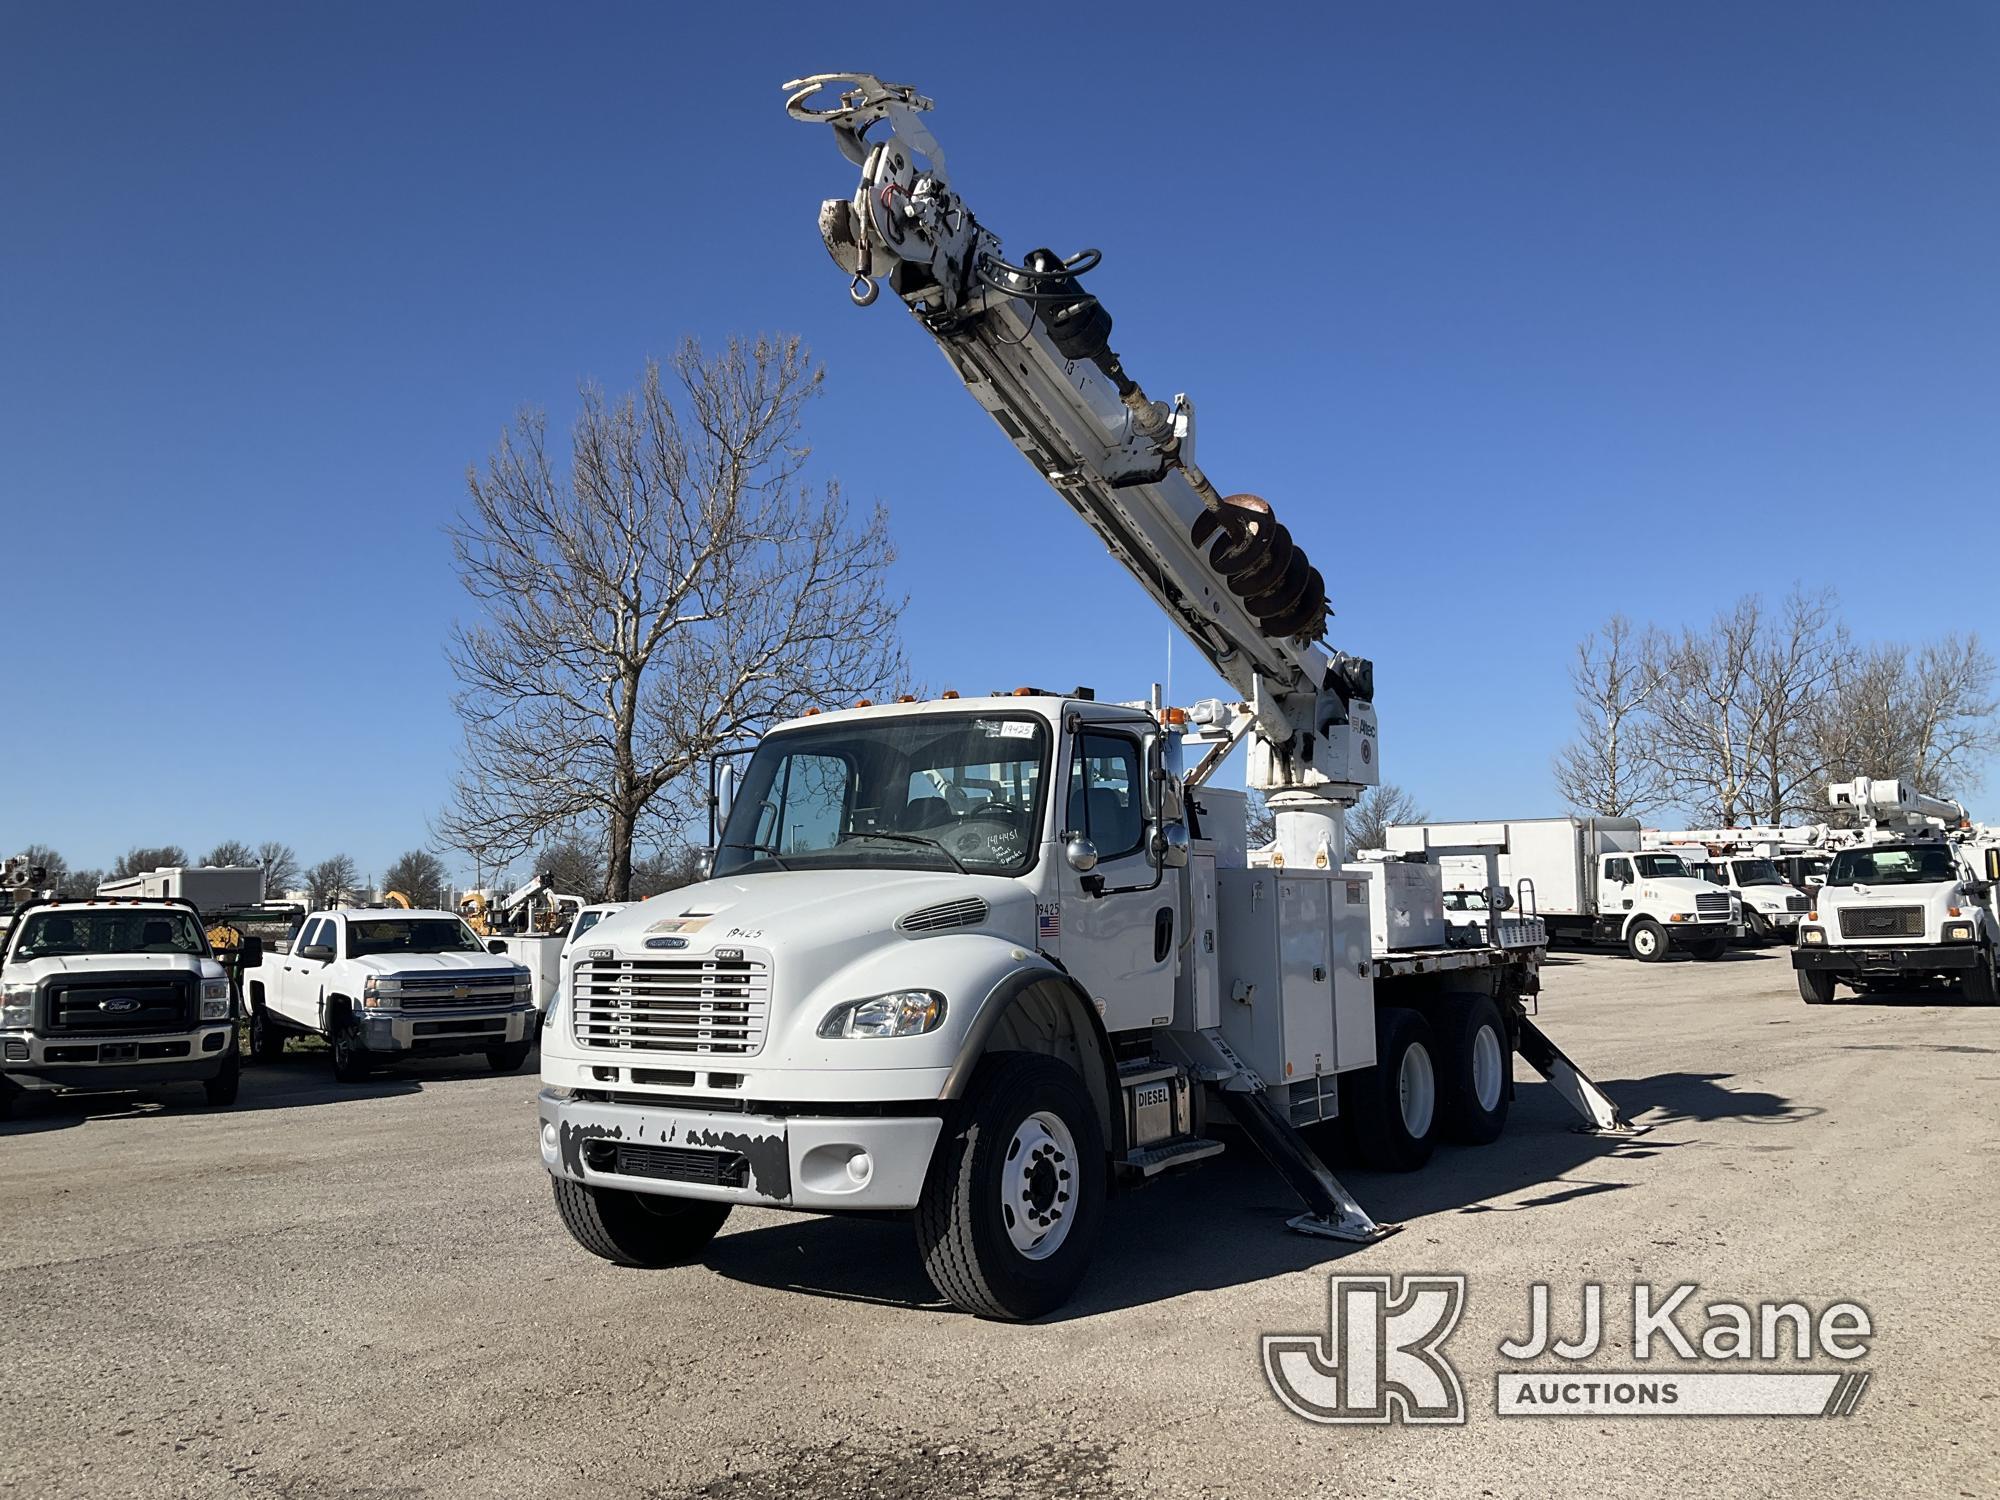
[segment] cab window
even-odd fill
[[[1633,879],[1631,863],[1625,859],[1611,859],[1605,864],[1605,878],[1609,881],[1625,884],[1631,883]]]
[[[1067,803],[1067,831],[1089,838],[1102,860],[1134,854],[1144,842],[1141,750],[1136,741],[1121,735],[1087,732],[1079,737],[1078,752],[1072,761]]]

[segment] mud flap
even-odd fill
[[[1517,1053],[1555,1088],[1585,1122],[1577,1128],[1582,1134],[1637,1135],[1650,1128],[1625,1122],[1616,1105],[1566,1056],[1532,1020],[1521,1014],[1516,1014]]]
[[[1401,1225],[1377,1223],[1329,1170],[1296,1129],[1273,1105],[1267,1093],[1261,1089],[1247,1092],[1222,1092],[1220,1096],[1234,1118],[1310,1210],[1287,1221],[1287,1227],[1301,1233],[1359,1243],[1374,1242],[1400,1230]]]

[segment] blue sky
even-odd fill
[[[47,841],[85,865],[139,842],[285,838],[309,861],[343,849],[372,871],[418,842],[445,795],[458,741],[442,639],[463,606],[441,529],[514,409],[539,403],[566,426],[582,378],[622,389],[684,332],[799,331],[829,367],[828,394],[812,414],[816,471],[891,507],[917,674],[971,692],[1025,681],[1135,696],[1166,670],[1166,626],[950,377],[922,332],[888,301],[855,311],[813,230],[818,201],[854,185],[828,134],[786,120],[778,84],[799,73],[858,65],[930,92],[957,186],[1011,248],[1100,246],[1115,346],[1148,389],[1197,399],[1204,465],[1223,488],[1266,495],[1331,580],[1334,644],[1376,659],[1385,771],[1442,817],[1556,811],[1547,761],[1568,730],[1571,643],[1613,609],[1664,623],[1700,620],[1741,593],[1834,582],[1860,635],[1914,638],[1981,624],[2000,470],[2000,12],[1987,5],[1381,4],[1305,8],[1089,7],[990,15],[989,26],[831,6],[18,6],[0,15],[0,507],[12,648],[0,666],[0,845]],[[1206,690],[1182,645],[1176,695]]]

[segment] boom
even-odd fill
[[[1372,663],[1319,645],[1328,611],[1323,577],[1263,500],[1248,494],[1223,495],[1195,462],[1195,408],[1184,394],[1167,404],[1148,396],[1110,347],[1111,315],[1079,282],[1102,258],[1094,249],[1064,259],[1044,248],[1011,264],[950,183],[943,152],[920,118],[933,101],[867,74],[823,74],[787,84],[790,115],[830,126],[843,153],[862,170],[855,195],[822,205],[821,235],[860,306],[875,302],[882,278],[940,345],[958,377],[1026,457],[1241,696],[1250,717],[1250,784],[1270,794],[1280,817],[1280,845],[1319,862],[1337,856],[1338,809],[1378,779]],[[1286,834],[1287,813],[1308,817]]]

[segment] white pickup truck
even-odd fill
[[[370,908],[308,914],[286,953],[268,952],[243,975],[243,991],[250,1014],[252,1057],[269,1061],[281,1054],[287,1035],[318,1035],[331,1044],[335,1076],[343,1081],[358,1081],[372,1069],[404,1055],[484,1052],[495,1071],[510,1072],[522,1067],[534,1043],[539,1021],[527,968],[492,953],[460,916],[446,911]]]
[[[233,1000],[228,976],[212,955],[198,914],[185,900],[100,898],[32,901],[22,905],[0,943],[0,1118],[25,1091],[118,1091],[160,1084],[199,1083],[213,1106],[232,1104],[239,1088]]]

